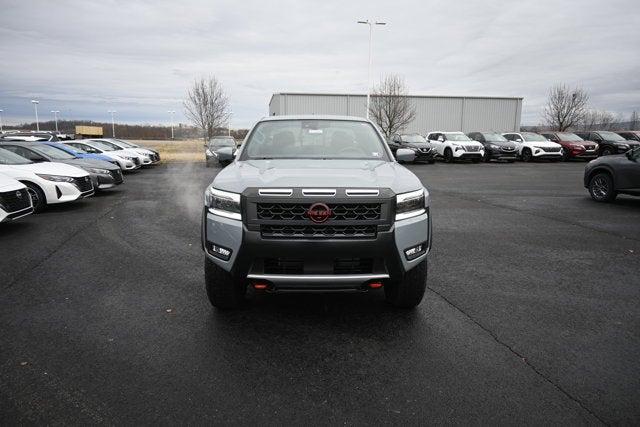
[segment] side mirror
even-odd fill
[[[415,157],[415,153],[413,150],[409,149],[398,149],[396,152],[396,160],[401,161],[407,162],[411,162],[414,161]]]
[[[516,140],[515,138],[515,142],[523,142],[521,138],[517,138]]]
[[[437,140],[440,142],[444,142],[444,138],[441,136],[439,136]]]

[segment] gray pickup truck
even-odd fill
[[[205,279],[207,294],[213,306],[224,309],[238,308],[252,292],[362,292],[383,288],[388,302],[397,307],[413,307],[419,304],[426,288],[427,258],[432,242],[432,230],[429,193],[415,175],[396,161],[377,127],[367,120],[355,117],[329,116],[279,116],[262,119],[251,130],[233,162],[219,173],[205,191],[202,225],[202,244],[205,255]],[[412,161],[415,154],[412,150],[397,149],[397,160]]]

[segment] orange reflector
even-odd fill
[[[260,282],[258,282],[253,284],[254,289],[259,290],[265,290],[268,288],[268,284]]]
[[[368,284],[371,289],[378,289],[382,287],[383,287],[383,283],[379,282],[372,282]]]

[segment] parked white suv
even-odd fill
[[[517,146],[519,157],[525,162],[529,162],[536,159],[549,159],[555,161],[560,161],[563,157],[562,145],[550,141],[545,137],[539,134],[532,132],[511,132],[501,134],[508,140],[515,142]]]
[[[0,222],[11,221],[28,215],[33,213],[33,206],[26,186],[18,181],[0,173]]]
[[[447,132],[437,131],[428,133],[426,137],[436,151],[436,155],[443,158],[445,162],[449,163],[456,159],[469,159],[476,163],[480,162],[484,155],[484,146],[478,142],[471,139],[462,132]]]
[[[124,150],[138,154],[141,156],[141,164],[145,166],[153,164],[158,163],[160,159],[157,152],[146,148],[135,146],[125,141],[113,138],[103,138],[99,139],[92,139],[95,140],[100,141],[112,144]]]
[[[75,140],[73,141],[67,141],[63,144],[72,148],[81,150],[88,153],[95,154],[101,154],[111,158],[116,161],[121,170],[126,171],[130,171],[138,169],[142,166],[138,156],[122,150],[114,150],[111,146],[104,144],[99,141],[87,140]]]
[[[77,200],[94,194],[94,188],[88,172],[76,167],[61,163],[51,162],[35,163],[10,151],[0,148],[0,173],[15,179],[25,184],[31,197],[35,211],[39,211],[48,204],[57,204]]]

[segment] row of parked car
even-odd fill
[[[65,203],[92,196],[97,191],[104,191],[124,183],[123,173],[130,172],[159,163],[160,157],[157,151],[115,138],[105,138],[74,140],[59,140],[54,133],[12,133],[0,135],[0,222],[14,220],[41,210],[48,205]]]
[[[607,131],[575,132],[557,132],[551,131],[539,133],[529,132],[509,132],[505,133],[487,132],[449,132],[435,131],[423,136],[419,134],[393,134],[387,142],[394,153],[401,148],[407,148],[415,151],[415,161],[432,163],[439,158],[449,163],[455,160],[470,160],[475,163],[497,160],[513,162],[519,159],[525,162],[530,162],[536,160],[567,161],[571,159],[580,159],[591,160],[601,156],[624,153],[640,145],[640,131],[621,131],[617,132]]]

